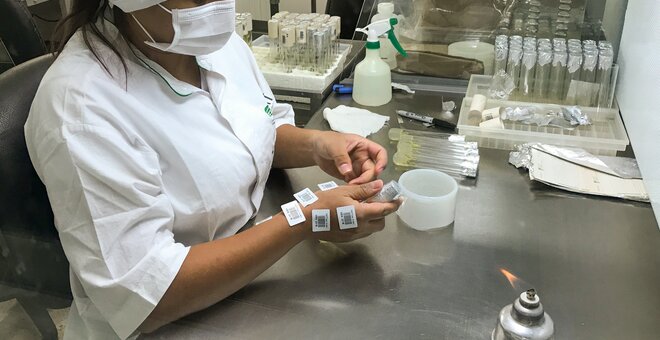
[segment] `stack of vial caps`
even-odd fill
[[[270,44],[269,62],[278,64],[282,64],[287,73],[292,72],[295,68],[323,74],[333,65],[339,53],[339,38],[341,31],[341,17],[315,13],[305,14],[291,13],[284,11],[276,14],[268,21],[268,32]]]
[[[506,72],[513,80],[517,87],[513,94],[513,100],[542,102],[607,108],[611,107],[612,90],[611,83],[613,63],[613,51],[612,44],[607,41],[602,41],[597,44],[592,40],[585,40],[557,38],[552,39],[539,39],[532,37],[498,35],[495,41],[495,74],[502,71]]]
[[[235,20],[235,32],[240,36],[241,36],[246,43],[251,46],[252,42],[253,22],[252,13],[236,13]]]

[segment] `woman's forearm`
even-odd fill
[[[303,129],[290,125],[282,125],[277,130],[277,135],[275,147],[275,153],[273,163],[273,167],[283,169],[304,167],[316,165],[313,158],[313,149],[314,139],[320,131]]]
[[[189,314],[206,308],[220,301],[246,285],[272,265],[291,249],[305,238],[305,228],[290,228],[283,214],[278,214],[271,220],[231,237],[201,244],[192,247],[177,275],[161,300],[139,329],[143,332],[149,332]]]

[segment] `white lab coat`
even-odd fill
[[[247,45],[235,34],[219,52],[198,59],[207,92],[175,79],[159,66],[122,42],[115,28],[106,22],[106,33],[120,46],[128,68],[127,76],[120,62],[104,44],[96,43],[111,73],[107,72],[84,45],[80,32],[74,36],[42,80],[25,127],[28,149],[36,171],[46,186],[63,247],[70,262],[71,285],[74,298],[65,339],[125,338],[136,336],[136,330],[157,304],[173,280],[192,245],[235,234],[258,211],[273,158],[276,128],[283,124],[294,124],[291,106],[277,104]]]

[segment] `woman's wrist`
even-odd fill
[[[273,216],[273,220],[277,221],[277,223],[286,227],[286,231],[291,234],[296,241],[296,243],[302,242],[310,237],[311,224],[310,219],[311,213],[311,209],[309,215],[305,214],[306,221],[297,225],[290,226],[286,218],[283,213],[279,213]],[[302,212],[305,212],[304,207]]]

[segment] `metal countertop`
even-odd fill
[[[522,290],[532,287],[537,289],[546,310],[555,321],[555,339],[657,339],[660,329],[660,235],[650,204],[572,194],[529,181],[527,174],[508,164],[506,151],[482,149],[478,179],[460,182],[455,224],[445,230],[420,232],[408,228],[394,215],[388,216],[386,230],[354,243],[337,245],[307,241],[299,245],[247,287],[212,307],[165,327],[147,338],[170,339],[180,338],[299,339],[304,338],[341,339],[384,338],[489,339],[500,309],[513,301]],[[258,220],[277,212],[280,204],[291,201],[293,192],[332,179],[316,168],[272,172]],[[432,112],[439,107],[439,97],[418,92],[415,97],[396,93],[391,104],[371,110],[393,116],[390,126],[398,126],[395,109],[401,108],[424,113]],[[325,104],[331,108],[339,104],[355,105],[349,96],[331,96]],[[504,267],[522,279],[514,290],[499,271]],[[387,128],[370,137],[387,147],[391,158],[394,148],[387,140]],[[307,125],[311,128],[329,129],[318,112]],[[402,173],[390,166],[381,177],[385,180],[396,179]]]

